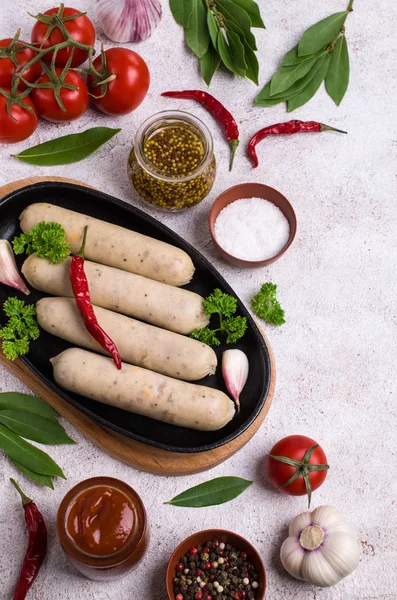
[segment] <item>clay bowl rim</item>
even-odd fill
[[[274,188],[265,184],[255,182],[247,183],[237,184],[228,188],[219,194],[212,204],[209,214],[208,221],[210,234],[213,242],[221,255],[232,264],[247,267],[257,267],[269,265],[276,261],[289,249],[295,238],[297,230],[297,220],[295,211],[292,205],[286,197],[280,192]],[[274,203],[265,196],[266,190],[271,190],[271,192],[282,197],[285,202],[289,207],[292,218],[289,218],[282,209],[278,207],[287,219],[290,227],[290,234],[287,243],[279,253],[269,258],[257,261],[251,261],[237,257],[229,253],[220,245],[215,236],[214,227],[216,219],[221,211],[217,212],[216,216],[214,216],[220,201],[224,196],[229,194],[235,190],[240,189],[244,190],[249,186],[253,185],[263,189],[259,197]],[[227,202],[223,208],[229,205],[239,199],[244,199],[252,196],[243,196]]]
[[[175,565],[179,562],[180,556],[184,555],[191,546],[213,539],[217,539],[224,542],[229,543],[239,549],[239,543],[242,543],[254,557],[254,561],[259,568],[258,570],[259,580],[263,582],[263,587],[260,585],[257,590],[261,595],[257,596],[256,600],[264,600],[266,591],[267,583],[266,570],[260,554],[248,540],[239,534],[228,530],[220,529],[207,529],[196,532],[184,539],[176,548],[172,554],[168,562],[166,574],[166,589],[169,600],[175,600],[175,596],[173,588],[173,580],[175,576]]]

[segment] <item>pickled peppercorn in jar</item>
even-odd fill
[[[179,111],[164,111],[153,116],[144,122],[136,133],[134,145],[129,157],[129,170],[133,185],[142,199],[159,208],[171,211],[179,211],[196,205],[208,195],[214,183],[216,170],[212,136],[206,126],[197,118],[187,113]]]

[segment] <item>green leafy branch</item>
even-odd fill
[[[219,321],[219,326],[213,330],[208,327],[196,329],[189,336],[211,346],[219,346],[226,335],[225,343],[228,344],[234,343],[244,336],[247,328],[247,321],[245,317],[237,316],[233,316],[237,310],[237,302],[236,298],[222,292],[217,288],[208,298],[204,300],[204,312],[208,315],[218,315]]]
[[[283,58],[279,69],[255,99],[255,106],[272,106],[286,101],[290,112],[307,103],[316,93],[324,81],[328,93],[338,107],[348,88],[350,72],[348,48],[345,33],[345,22],[348,15],[352,12],[354,0],[350,0],[348,7],[345,11],[332,14],[310,27],[304,32],[298,45],[291,49]]]
[[[2,345],[3,352],[6,358],[13,361],[22,355],[27,353],[29,350],[30,341],[38,339],[40,332],[35,316],[36,310],[34,305],[28,305],[23,301],[15,297],[10,297],[3,303],[3,309],[8,318],[7,325],[0,329],[0,336],[3,340]]]

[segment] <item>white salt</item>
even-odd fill
[[[237,258],[250,261],[258,261],[271,258],[280,252],[288,242],[290,231],[289,223],[282,211],[271,202],[261,198],[249,198],[235,201],[225,207],[219,214],[214,225],[215,238],[221,247],[228,253]]]

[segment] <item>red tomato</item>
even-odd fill
[[[60,92],[60,96],[66,110],[62,110],[57,101],[53,89],[49,88],[34,88],[32,91],[32,98],[37,108],[39,114],[43,119],[54,122],[70,121],[78,118],[87,110],[89,103],[89,94],[87,86],[84,80],[75,71],[69,70],[64,78],[64,82],[77,86],[78,90],[71,90],[63,87]],[[47,83],[51,80],[46,73],[38,80],[38,84]],[[62,72],[61,68],[54,69],[58,78]]]
[[[0,87],[5,88],[11,88],[12,77],[16,69],[16,66],[11,59],[5,55],[5,51],[2,49],[7,49],[13,39],[10,38],[6,39],[0,40]],[[28,48],[22,48],[19,44],[15,46],[15,57],[19,65],[23,66],[33,58],[36,54],[34,51]],[[21,70],[21,72],[26,80],[30,82],[35,82],[40,77],[42,70],[40,63],[37,62],[25,71]],[[26,90],[26,85],[21,81],[17,89]],[[21,48],[19,52],[17,48]]]
[[[99,96],[104,93],[103,97],[93,98],[93,102],[98,109],[103,112],[110,115],[123,115],[131,112],[139,106],[146,96],[150,83],[150,75],[146,62],[135,52],[125,48],[112,48],[105,51],[106,63],[106,71],[104,74],[105,79],[109,75],[116,75],[115,79],[104,85],[95,85],[98,81],[90,74],[87,81],[92,95]],[[96,70],[103,74],[102,63],[102,57],[100,54],[93,63]]]
[[[76,41],[85,45],[94,46],[95,42],[95,29],[90,19],[85,15],[66,21],[64,24],[71,37]],[[32,30],[31,38],[32,42],[37,43],[45,49],[63,42],[65,38],[61,30],[57,27],[54,28],[46,40],[46,37],[49,25],[41,22],[37,20]],[[83,63],[88,58],[88,54],[85,50],[78,48],[74,48],[71,66],[75,67]],[[57,54],[55,64],[60,67],[66,65],[73,48],[68,47],[60,50]],[[69,7],[65,7],[61,16],[66,17],[81,13],[82,11]],[[53,15],[60,12],[58,7],[47,10],[43,15]],[[51,62],[52,52],[47,53],[42,59],[48,64]]]
[[[286,464],[268,456],[266,466],[268,476],[272,484],[286,494],[298,496],[309,494],[303,476],[304,469],[308,475],[312,491],[321,486],[326,478],[327,470],[318,470],[310,471],[304,463],[299,469],[300,474],[289,486],[279,488],[284,484],[297,472],[297,467],[292,465]],[[282,439],[274,445],[269,454],[272,456],[280,456],[300,462],[303,460],[307,451],[317,445],[315,441],[309,437],[298,435],[292,435]],[[314,450],[307,465],[327,465],[326,455],[320,446]]]
[[[23,103],[30,107],[31,111],[26,108],[22,107],[17,104],[13,104],[10,109],[11,113],[14,118],[11,118],[7,111],[7,104],[8,100],[4,95],[0,94],[0,143],[15,143],[26,139],[33,134],[37,127],[38,123],[38,118],[37,111],[31,99],[28,97],[23,98]],[[4,91],[9,93],[9,89]]]

